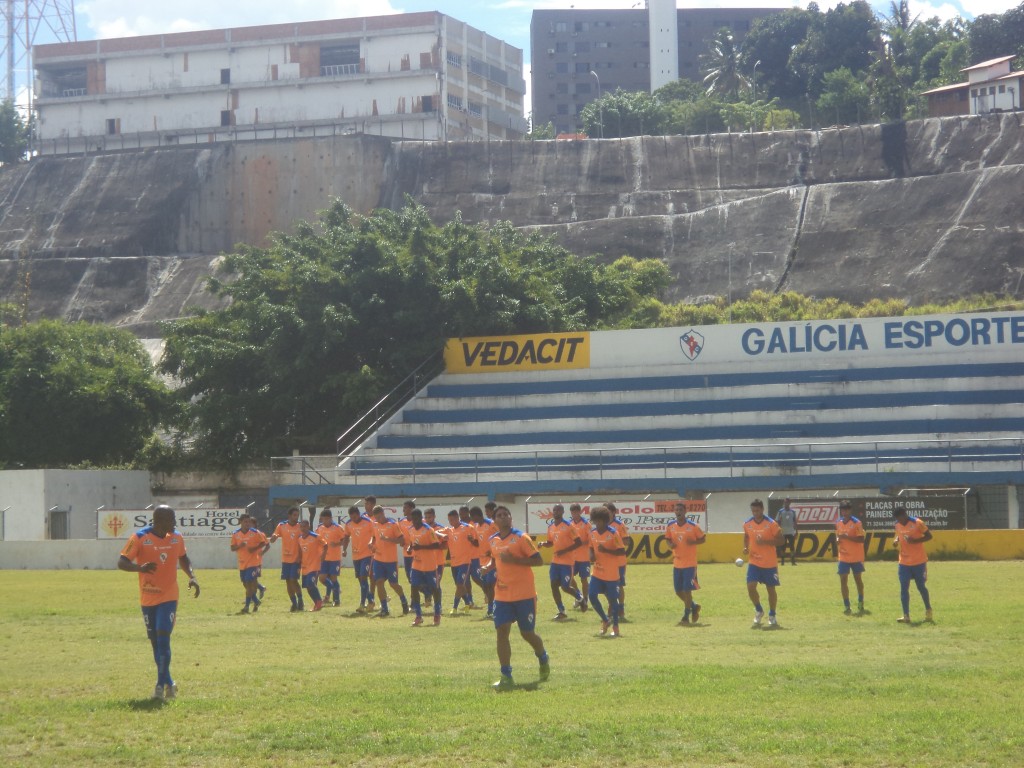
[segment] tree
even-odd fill
[[[836,124],[848,124],[859,123],[870,115],[871,94],[866,84],[846,68],[842,67],[824,75],[824,89],[816,104],[817,109],[822,120],[827,122],[834,119]]]
[[[619,88],[587,104],[579,114],[588,136],[609,138],[645,135],[658,135],[664,133],[668,114],[663,104],[654,96],[643,91],[627,92]]]
[[[814,18],[821,15],[816,11],[809,11],[795,8],[756,19],[743,40],[740,64],[742,71],[751,73],[752,81],[756,75],[756,92],[764,98],[778,97],[787,102],[799,101],[808,90],[807,81],[799,76],[789,60],[793,50],[805,40]],[[761,61],[755,72],[754,64]]]
[[[869,4],[861,0],[847,4],[841,3],[825,13],[814,16],[806,39],[793,50],[790,63],[806,83],[811,96],[818,96],[824,83],[824,74],[844,66],[855,74],[865,73],[872,64],[873,54],[879,49],[880,27]]]
[[[535,125],[531,112],[530,121],[530,129],[525,138],[528,140],[550,140],[555,138],[555,127],[551,121],[543,125]]]
[[[1002,14],[986,14],[977,16],[969,27],[968,38],[970,45],[970,59],[973,64],[1007,55],[1024,56],[1024,2]]]
[[[522,233],[506,221],[490,227],[466,225],[458,218],[440,227],[431,223],[424,208],[410,204],[398,212],[383,210],[359,217],[338,200],[313,223],[298,223],[293,234],[275,234],[268,249],[241,247],[226,257],[210,289],[231,301],[225,309],[203,313],[169,324],[161,369],[182,383],[178,394],[188,413],[183,436],[192,439],[196,457],[230,468],[250,459],[298,450],[320,452],[333,449],[335,436],[422,361],[439,351],[447,337],[572,330],[632,324],[644,297],[655,296],[668,284],[668,271],[659,261],[618,262],[605,268],[591,258],[574,256],[541,235]]]
[[[4,465],[37,468],[66,466],[88,462],[99,466],[133,462],[168,414],[169,397],[166,387],[156,378],[149,357],[137,339],[128,332],[105,326],[45,320],[21,326],[0,328],[0,460]]]
[[[11,99],[0,102],[0,163],[7,164],[17,163],[23,160],[28,146],[28,129],[25,121]]]
[[[722,28],[715,33],[709,44],[709,51],[700,56],[703,83],[708,95],[735,101],[739,99],[740,92],[750,88],[750,80],[741,70],[740,51],[729,28]]]

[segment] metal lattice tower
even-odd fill
[[[3,18],[2,33],[2,53],[5,70],[4,89],[4,98],[16,100],[19,85],[27,89],[31,101],[33,74],[31,60],[31,48],[36,43],[59,42],[72,42],[77,40],[74,6],[74,0],[0,0],[0,14]],[[20,81],[16,74],[24,76]]]

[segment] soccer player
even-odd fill
[[[411,574],[412,558],[409,548],[410,542],[409,532],[412,526],[411,516],[412,510],[416,507],[413,500],[408,500],[403,503],[403,515],[398,524],[402,531],[404,540],[403,545],[403,563],[405,572],[410,586],[412,578]]]
[[[786,548],[790,549],[791,563],[794,567],[797,563],[795,559],[796,553],[796,543],[798,527],[796,511],[791,508],[791,499],[786,498],[775,519],[781,529],[784,540],[782,545],[777,548],[777,556],[780,566],[784,565]]]
[[[245,590],[246,599],[244,608],[239,611],[240,615],[250,613],[250,605],[254,614],[261,605],[261,601],[256,595],[262,563],[262,555],[269,546],[267,538],[254,524],[256,520],[244,512],[239,519],[240,528],[233,532],[230,542],[230,549],[236,553],[241,581]]]
[[[472,597],[468,593],[468,586],[470,582],[470,569],[477,542],[474,527],[465,523],[461,520],[459,511],[453,510],[448,513],[449,525],[447,533],[452,576],[456,587],[453,605],[450,615],[454,616],[458,615],[459,603],[464,600],[467,609],[473,607]]]
[[[858,612],[864,613],[864,587],[862,577],[865,568],[864,564],[865,556],[864,548],[865,534],[861,521],[852,515],[852,503],[844,499],[839,505],[840,517],[835,526],[838,552],[838,571],[841,587],[841,593],[845,608],[844,613],[849,616],[852,612],[848,584],[849,573],[853,573],[858,595]]]
[[[473,583],[479,581],[478,573],[480,565],[479,558],[480,543],[478,539],[477,545],[473,548],[472,557],[468,571],[469,577],[466,585],[465,600],[471,609],[478,609],[482,607],[475,604],[472,589]],[[472,526],[470,514],[470,507],[467,505],[461,505],[458,510],[460,521],[466,525]]]
[[[626,621],[624,600],[626,595],[625,589],[626,585],[626,571],[628,560],[627,553],[632,540],[627,527],[617,516],[617,508],[612,502],[606,502],[603,506],[609,511],[610,517],[609,527],[616,531],[622,541],[624,549],[623,553],[617,557],[617,565],[619,569],[620,577],[618,603],[619,601],[619,621]]]
[[[423,512],[415,507],[410,515],[411,525],[409,536],[410,540],[409,551],[413,559],[411,568],[412,582],[412,607],[415,614],[412,626],[420,626],[423,622],[420,598],[421,594],[431,594],[434,599],[434,626],[439,625],[441,621],[441,595],[437,580],[436,551],[441,550],[442,545],[433,529],[423,523]]]
[[[675,515],[677,519],[666,527],[665,538],[673,550],[673,580],[675,592],[684,604],[684,613],[678,625],[687,626],[691,620],[694,625],[698,622],[701,606],[692,600],[692,592],[700,588],[697,578],[697,547],[707,540],[702,528],[687,519],[685,503],[676,503]]]
[[[777,548],[784,540],[780,527],[773,519],[765,516],[763,502],[756,498],[750,505],[752,516],[744,524],[743,553],[749,555],[746,579],[749,597],[755,608],[754,627],[760,626],[764,615],[757,587],[758,583],[764,584],[768,595],[769,605],[768,624],[772,629],[778,626],[776,613],[777,603],[777,588],[780,584],[778,572]]]
[[[345,524],[347,536],[346,542],[342,546],[342,558],[346,554],[349,544],[352,549],[353,568],[360,587],[360,604],[356,612],[361,614],[372,613],[376,610],[374,599],[370,584],[372,557],[372,551],[371,547],[375,530],[373,522],[361,513],[357,506],[351,506],[348,511],[349,519]]]
[[[377,505],[377,501],[376,497],[372,495],[368,495],[363,500],[363,512],[364,516],[368,517],[371,521],[375,519],[374,512]]]
[[[573,596],[577,604],[583,599],[581,593],[571,585],[575,552],[584,545],[576,530],[564,519],[564,505],[557,504],[552,507],[552,519],[548,526],[547,539],[537,546],[542,547],[549,547],[553,549],[551,563],[549,567],[549,577],[552,595],[558,611],[553,621],[565,621],[567,617],[561,595],[564,592]]]
[[[388,618],[390,614],[387,597],[386,586],[389,582],[393,590],[400,598],[403,616],[409,612],[408,602],[404,591],[398,580],[397,562],[399,545],[403,545],[405,540],[400,527],[396,522],[386,517],[384,509],[379,505],[374,507],[373,512],[375,530],[373,548],[372,576],[377,594],[380,600],[380,618]]]
[[[569,508],[572,526],[584,545],[574,550],[573,578],[570,585],[581,593],[582,599],[576,603],[576,608],[584,612],[586,611],[588,602],[586,594],[590,575],[589,542],[591,527],[590,523],[582,515],[582,509],[580,504],[574,503]],[[575,581],[579,577],[579,582]]]
[[[140,529],[130,536],[120,555],[117,566],[122,571],[138,573],[142,613],[157,669],[157,680],[153,695],[153,699],[166,700],[175,698],[179,689],[170,674],[171,652],[171,635],[175,622],[178,597],[177,569],[179,565],[189,578],[188,586],[198,598],[200,588],[187,553],[182,536],[175,529],[176,516],[173,509],[164,504],[154,508],[152,524]]]
[[[487,609],[487,618],[493,617],[494,600],[496,579],[496,572],[491,565],[492,557],[486,543],[498,530],[497,526],[493,520],[485,515],[484,510],[477,506],[472,506],[470,510],[470,518],[476,530],[476,537],[479,542],[479,548],[478,583],[484,592]],[[494,502],[487,502],[489,506]]]
[[[282,542],[281,565],[281,580],[285,580],[291,604],[291,612],[298,612],[304,610],[302,594],[300,583],[301,570],[300,566],[301,554],[298,544],[298,540],[301,535],[299,524],[300,511],[298,507],[293,507],[288,510],[287,519],[278,524],[268,542],[268,547],[280,538]]]
[[[335,607],[340,606],[340,585],[339,576],[341,571],[342,553],[342,546],[347,536],[346,528],[334,521],[331,510],[325,508],[320,514],[320,522],[315,533],[326,543],[323,561],[320,567],[320,580],[326,587],[326,601]]]
[[[910,581],[914,582],[923,601],[926,612],[925,621],[931,622],[933,618],[929,592],[926,586],[928,559],[924,544],[932,539],[932,535],[924,521],[918,518],[909,516],[902,506],[894,508],[895,528],[895,543],[899,550],[899,560],[898,571],[903,615],[897,620],[901,623],[911,624],[910,613]]]
[[[433,529],[439,540],[442,546],[436,553],[436,558],[437,568],[436,577],[438,588],[442,586],[442,579],[448,552],[447,532],[444,526],[438,523],[436,519],[436,510],[433,508],[428,508],[424,513],[424,524]]]
[[[547,680],[550,675],[550,661],[541,638],[535,631],[537,596],[532,568],[543,565],[541,556],[529,535],[513,528],[511,512],[505,506],[496,506],[494,520],[497,531],[487,540],[492,562],[487,566],[497,574],[494,603],[494,622],[497,634],[497,652],[500,668],[500,678],[492,686],[498,691],[513,688],[510,636],[512,623],[517,623],[522,637],[533,649],[538,659],[540,680]]]
[[[301,556],[302,585],[307,591],[313,602],[312,612],[320,611],[323,607],[323,601],[318,586],[319,577],[326,549],[326,541],[312,531],[309,521],[303,519],[299,525],[302,533],[299,539],[299,545]]]
[[[605,506],[599,506],[591,510],[591,521],[594,526],[590,536],[590,560],[592,565],[589,589],[589,600],[602,622],[601,635],[607,634],[611,625],[611,637],[619,637],[619,602],[620,582],[619,557],[625,553],[625,547],[617,531],[610,526],[611,513]],[[606,614],[599,601],[601,594],[606,597],[608,604],[608,613]]]

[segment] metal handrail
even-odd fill
[[[425,379],[429,381],[436,377],[443,369],[443,350],[438,350],[422,362],[389,392],[385,395],[336,439],[336,458],[339,463],[349,457],[351,453],[358,445],[419,392],[421,382]],[[362,430],[342,448],[342,442],[358,429]]]

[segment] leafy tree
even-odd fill
[[[824,89],[816,104],[818,112],[824,121],[835,120],[836,124],[846,124],[859,123],[870,114],[871,95],[869,89],[862,79],[855,77],[849,69],[842,67],[824,75]]]
[[[21,326],[0,328],[0,464],[35,468],[67,466],[87,462],[96,465],[119,464],[135,460],[168,412],[169,398],[165,386],[156,378],[149,357],[136,338],[128,332],[105,326],[45,320]]]
[[[701,84],[686,78],[681,78],[668,83],[655,91],[652,95],[663,104],[674,101],[696,101],[705,96],[705,92]]]
[[[740,66],[743,71],[751,74],[752,81],[756,73],[756,85],[758,94],[767,98],[776,96],[785,101],[796,101],[809,91],[807,81],[796,72],[790,61],[793,50],[805,40],[813,19],[821,13],[793,8],[780,13],[771,14],[755,20],[743,40]],[[754,64],[760,62],[755,73]]]
[[[586,134],[592,137],[623,137],[645,135],[661,135],[666,128],[668,114],[663,104],[654,96],[645,92],[628,92],[619,88],[587,104],[580,113]]]
[[[7,164],[17,163],[23,159],[28,147],[28,127],[12,100],[7,99],[0,102],[0,163]]]
[[[550,140],[555,138],[555,128],[552,121],[540,126],[534,124],[531,112],[530,129],[525,138],[528,140]]]
[[[298,450],[321,452],[332,449],[336,435],[428,356],[439,351],[448,337],[630,326],[647,297],[656,298],[668,283],[668,270],[658,261],[620,260],[607,267],[571,254],[540,235],[520,232],[506,221],[490,227],[465,225],[459,218],[440,227],[431,223],[424,208],[410,204],[399,212],[383,210],[359,217],[338,200],[313,223],[299,223],[294,234],[275,234],[268,249],[241,246],[226,257],[210,289],[231,301],[225,309],[198,314],[169,324],[161,368],[182,383],[179,392],[189,417],[182,427],[199,457],[221,466],[234,466],[253,458]]]
[[[872,54],[879,49],[880,30],[878,22],[869,4],[863,0],[856,0],[848,4],[841,3],[825,13],[814,16],[806,39],[793,50],[790,63],[807,84],[810,95],[815,96],[820,94],[825,73],[844,67],[856,74],[866,72],[872,63]]]
[[[703,82],[707,95],[726,98],[733,101],[738,100],[740,93],[750,88],[750,79],[741,70],[740,51],[730,30],[723,27],[715,33],[709,44],[709,51],[700,57]]]
[[[693,101],[674,101],[666,103],[666,132],[673,134],[692,134],[715,133],[726,130],[726,124],[722,115],[723,102],[704,96]]]
[[[985,14],[976,17],[970,25],[968,35],[971,50],[970,59],[973,64],[1007,55],[1024,56],[1024,2],[1002,14]]]

